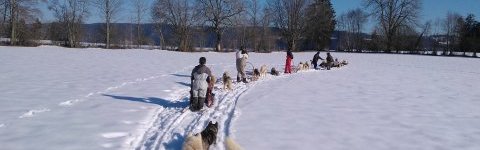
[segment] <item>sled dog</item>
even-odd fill
[[[255,68],[253,72],[252,81],[257,81],[260,77],[260,72],[258,68]]]
[[[272,68],[270,73],[272,74],[270,75],[279,76],[280,75],[278,71],[273,67],[274,68]]]
[[[305,68],[304,67],[303,62],[300,62],[296,68],[296,72],[301,71]]]
[[[262,65],[260,69],[260,77],[266,77],[267,73],[267,66],[266,65]]]
[[[242,148],[235,142],[229,137],[227,137],[225,141],[226,149],[229,150],[242,150]]]
[[[232,87],[232,80],[228,73],[229,72],[224,72],[222,77],[223,85],[223,89],[226,90],[230,90],[234,89]]]
[[[183,145],[183,150],[208,150],[211,145],[215,143],[216,143],[217,134],[218,130],[218,123],[213,124],[211,121],[210,121],[206,128],[201,133],[193,135],[189,134],[186,139]]]
[[[309,64],[307,60],[304,64],[304,66],[305,68],[303,69],[308,70],[310,68],[311,60]]]

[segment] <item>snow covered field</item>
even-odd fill
[[[0,47],[0,149],[16,150],[22,149],[179,149],[187,133],[199,133],[210,120],[220,122],[217,145],[213,149],[224,149],[223,141],[228,135],[246,149],[480,149],[480,142],[480,76],[480,59],[399,55],[334,53],[335,57],[349,60],[351,64],[343,68],[326,71],[309,71],[277,77],[269,76],[255,83],[234,85],[235,91],[216,90],[217,98],[214,107],[201,113],[182,111],[188,106],[189,73],[201,56],[207,56],[207,64],[219,78],[225,70],[235,77],[234,53],[181,53],[165,51],[131,50],[73,49],[44,46],[38,48]],[[249,61],[258,66],[265,64],[279,68],[284,62],[284,53],[252,54]],[[313,53],[295,53],[295,62],[311,60]]]

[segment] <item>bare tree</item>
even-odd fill
[[[447,51],[454,51],[452,50],[453,46],[452,45],[456,43],[457,39],[456,32],[458,24],[458,22],[457,20],[462,17],[462,16],[457,13],[449,12],[448,12],[446,16],[445,20],[443,20],[443,30],[446,37],[446,49],[444,49],[443,55],[447,55]]]
[[[400,27],[405,26],[412,25],[410,24],[416,25],[419,14],[420,14],[421,0],[365,0],[365,6],[371,10],[371,14],[375,16],[380,26],[385,37],[386,47],[387,52],[389,52],[393,49],[395,39],[399,32]]]
[[[58,22],[51,24],[58,28],[54,28],[55,32],[60,32],[58,33],[50,33],[57,36],[59,36],[58,38],[65,41],[65,45],[71,47],[78,47],[80,46],[79,42],[82,34],[81,25],[83,21],[87,15],[88,5],[88,0],[49,0],[49,10],[53,11],[54,15]]]
[[[144,39],[142,30],[141,25],[145,18],[145,16],[147,13],[147,2],[144,0],[134,0],[133,3],[133,8],[134,18],[136,26],[136,31],[135,42],[137,45],[137,47],[140,47],[141,44],[144,44]]]
[[[273,25],[281,30],[283,37],[287,40],[288,49],[295,51],[297,50],[297,45],[303,33],[305,26],[305,10],[308,5],[308,0],[269,0],[268,3],[269,10],[276,13],[276,14],[272,16]]]
[[[1,0],[0,3],[0,13],[2,16],[2,23],[6,23],[10,8],[10,1],[12,0]]]
[[[177,41],[179,51],[187,51],[192,50],[192,42],[191,44],[192,31],[191,30],[193,26],[197,24],[200,19],[200,15],[199,11],[195,6],[195,0],[157,0],[154,5],[153,10],[153,16],[154,20],[157,20],[159,24],[166,23],[172,25],[174,29],[175,34]]]
[[[432,22],[431,31],[430,29],[431,33],[430,32],[432,39],[431,43],[432,55],[437,55],[437,52],[440,47],[440,45],[439,41],[441,40],[440,38],[442,25],[442,20],[437,18]]]
[[[432,21],[428,21],[421,27],[422,29],[422,31],[417,40],[416,47],[417,45],[418,54],[422,54],[423,53],[419,53],[423,50],[425,50],[426,46],[425,44],[427,40],[430,36],[432,29]]]
[[[229,27],[234,26],[233,16],[234,17],[244,11],[244,6],[243,1],[239,0],[197,0],[199,5],[198,5],[206,19],[206,22],[213,27],[213,31],[215,32],[216,36],[216,45],[215,50],[219,52],[222,48],[221,47],[223,31],[225,27]]]
[[[99,11],[103,16],[105,23],[105,30],[106,28],[105,35],[105,44],[106,44],[105,48],[109,49],[111,44],[111,40],[112,28],[111,24],[118,13],[121,9],[121,6],[123,1],[121,0],[95,0],[93,4],[94,4],[94,6],[98,8]]]
[[[361,49],[362,47],[362,38],[363,40],[362,34],[364,27],[365,24],[368,20],[368,15],[360,9],[359,8],[355,9],[354,9],[342,14],[339,18],[339,27],[342,31],[343,30],[347,32],[343,35],[341,42],[344,48],[351,50],[356,49]]]
[[[1,0],[0,3],[0,12],[2,16],[1,25],[1,35],[3,36],[7,36],[7,29],[9,24],[8,20],[10,4],[10,0]]]
[[[14,0],[11,0],[10,5],[10,23],[11,31],[10,29],[11,34],[10,39],[10,43],[11,45],[15,45],[16,40],[17,42],[16,35],[17,21],[18,5],[18,1]]]
[[[272,35],[271,26],[272,20],[272,16],[275,15],[270,9],[266,8],[264,8],[263,11],[263,15],[261,18],[261,22],[262,28],[260,33],[261,33],[260,37],[259,48],[260,49],[264,52],[268,52],[274,49],[275,49],[275,42],[276,40],[275,35]]]
[[[262,23],[262,8],[259,2],[259,0],[247,0],[246,14],[247,14],[249,22],[248,23],[251,28],[249,33],[250,33],[249,39],[251,46],[254,50],[255,51],[259,51],[259,49],[260,43],[259,45],[260,39],[259,33],[261,26],[260,26]]]
[[[249,42],[251,42],[253,31],[255,30],[254,27],[250,26],[250,20],[246,11],[245,11],[233,17],[232,18],[232,28],[229,29],[230,34],[226,36],[222,36],[227,40],[222,40],[222,44],[224,45],[224,49],[228,48],[233,49],[240,47],[246,48],[251,47],[255,47]]]
[[[3,23],[4,23],[8,22],[6,21],[8,18],[10,37],[10,44],[12,45],[16,45],[17,40],[18,41],[17,37],[19,33],[18,29],[18,25],[21,20],[24,23],[33,23],[35,18],[36,18],[36,15],[40,14],[40,11],[35,7],[40,0],[5,0],[0,3],[0,4],[4,6],[2,7],[3,15]],[[21,31],[19,32],[25,33],[25,31]],[[22,27],[22,29],[28,29],[23,27]]]

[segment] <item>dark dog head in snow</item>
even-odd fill
[[[205,129],[201,132],[202,140],[208,144],[209,145],[211,145],[216,142],[217,135],[218,131],[218,123],[212,123],[212,121],[210,121]]]

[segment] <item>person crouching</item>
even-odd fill
[[[209,84],[207,81],[209,81],[212,76],[211,71],[205,64],[206,64],[206,58],[202,56],[199,60],[200,64],[193,69],[191,75],[191,91],[190,106],[190,110],[194,111],[198,111],[202,109],[206,99],[207,91]]]

